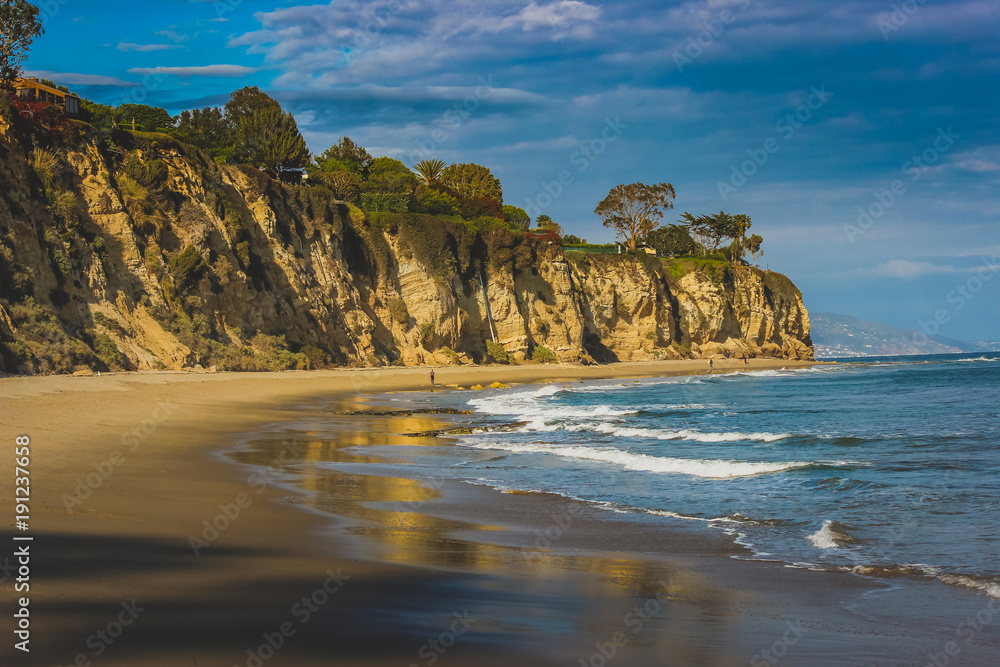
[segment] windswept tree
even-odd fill
[[[666,183],[647,185],[639,182],[627,185],[619,185],[612,189],[604,200],[595,208],[595,214],[602,218],[604,226],[614,229],[631,250],[635,250],[638,243],[658,226],[665,210],[672,208],[675,195],[673,185]]]
[[[502,205],[502,211],[505,222],[517,229],[524,230],[529,229],[531,222],[530,216],[521,208],[513,205]]]
[[[754,234],[747,241],[746,249],[750,254],[753,260],[755,269],[756,267],[757,269],[759,260],[763,253],[761,246],[763,240],[760,235]]]
[[[12,90],[16,81],[21,75],[21,66],[27,56],[28,49],[33,40],[44,33],[38,8],[24,0],[0,0],[0,90]]]
[[[695,216],[688,212],[683,213],[679,221],[685,226],[694,238],[710,249],[712,253],[716,252],[722,241],[726,239],[732,239],[742,246],[744,242],[746,232],[751,226],[750,217],[744,214],[731,215],[721,211],[717,214]]]
[[[444,162],[438,159],[424,159],[414,165],[413,170],[421,180],[428,187],[437,183],[445,166]]]
[[[550,231],[561,236],[563,231],[561,226],[553,221],[549,215],[542,214],[536,217],[536,226],[539,230],[546,231]]]
[[[440,182],[456,191],[463,198],[472,199],[484,197],[495,200],[499,206],[503,201],[501,181],[494,177],[487,167],[473,163],[451,164],[442,170],[439,177]]]

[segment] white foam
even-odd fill
[[[978,358],[966,359],[962,359],[956,360],[959,362],[993,362],[1000,361],[1000,358],[994,358],[982,356]]]
[[[706,460],[659,457],[633,453],[611,448],[576,446],[571,447],[543,444],[483,443],[470,443],[469,446],[480,449],[491,449],[519,453],[543,453],[556,455],[565,458],[611,463],[628,470],[674,474],[681,474],[704,478],[723,479],[774,473],[814,465],[812,462],[753,462],[729,460]]]
[[[733,432],[709,433],[688,429],[674,431],[670,430],[619,426],[614,424],[601,423],[594,426],[594,430],[602,433],[624,437],[643,438],[653,438],[661,440],[686,440],[704,442],[725,442],[748,441],[773,442],[793,436],[787,433],[749,432]]]
[[[820,530],[806,538],[817,548],[824,549],[841,548],[844,542],[851,542],[855,539],[841,525],[834,521],[830,520],[826,520]]]

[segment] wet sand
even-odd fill
[[[734,560],[737,549],[718,536],[605,520],[569,501],[544,494],[506,494],[454,482],[428,487],[412,480],[343,472],[281,471],[281,449],[246,454],[258,467],[236,465],[218,454],[255,431],[298,418],[318,401],[361,407],[366,395],[392,390],[427,389],[427,368],[271,374],[154,374],[89,377],[6,378],[0,381],[0,428],[5,443],[24,433],[31,437],[31,493],[30,542],[30,654],[15,651],[9,631],[0,652],[3,665],[509,665],[721,665],[774,664],[784,665],[924,664],[956,638],[955,627],[987,606],[989,599],[928,582],[893,583]],[[706,372],[705,362],[662,362],[595,367],[436,368],[439,385]],[[394,437],[395,425],[380,417],[343,417],[332,422],[338,434],[326,446]],[[947,664],[992,664],[997,656],[996,632],[985,628]],[[11,570],[0,570],[5,580],[0,605],[8,620],[17,607]],[[0,565],[13,565],[13,518],[5,520]],[[13,489],[13,456],[0,469],[3,489]],[[330,452],[306,448],[304,455],[320,461]],[[442,423],[428,415],[417,423]]]

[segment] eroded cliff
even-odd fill
[[[545,348],[561,361],[602,361],[742,355],[812,359],[808,317],[798,290],[781,274],[714,262],[565,252],[548,237],[517,233],[500,226],[476,225],[412,214],[365,214],[336,200],[328,189],[279,183],[253,168],[217,165],[200,152],[163,136],[119,131],[104,137],[85,124],[73,124],[56,145],[0,118],[0,370],[25,373],[70,372],[84,368],[138,369],[195,367],[254,370],[352,365],[489,362],[486,341],[495,339],[518,362]]]

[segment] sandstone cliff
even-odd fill
[[[560,361],[601,361],[744,355],[812,359],[808,317],[798,290],[781,274],[714,262],[565,252],[548,238],[410,214],[365,214],[334,199],[329,189],[282,184],[251,168],[219,166],[198,151],[160,135],[120,132],[103,137],[84,123],[74,123],[57,142],[0,118],[0,371],[25,373],[70,372],[84,368],[169,368],[270,369],[354,365],[489,362],[486,341],[496,339],[516,361],[530,359],[534,350],[548,350]]]

